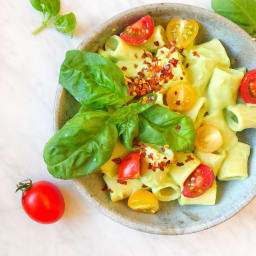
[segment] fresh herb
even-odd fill
[[[248,32],[251,36],[256,37],[256,0],[224,0],[226,1],[220,0],[212,0],[212,7],[215,12],[231,20],[237,24],[242,28]]]
[[[76,21],[75,14],[71,13],[64,15],[58,15],[60,10],[60,0],[30,0],[31,5],[37,10],[43,13],[43,20],[41,26],[34,31],[33,32],[34,36],[35,35],[45,28],[49,26],[51,26],[55,27],[58,31],[72,36],[76,25]]]
[[[106,106],[115,106],[125,104],[128,100],[127,86],[125,84],[124,76],[122,72],[113,62],[98,54],[90,52],[76,50],[72,50],[67,52],[65,59],[61,67],[59,79],[59,83],[79,102],[84,105],[89,106],[92,108],[100,108]]]
[[[152,104],[155,102],[156,96],[152,95],[149,95],[146,97],[152,99],[148,102],[144,104],[140,103],[144,100],[143,99],[140,101],[136,103],[132,103],[127,106],[125,106],[116,110],[113,114],[110,120],[112,122],[116,124],[117,126],[119,136],[120,136],[123,143],[129,150],[137,150],[137,148],[134,148],[133,145],[134,140],[139,134],[139,114],[153,106]]]
[[[107,121],[110,117],[109,113],[99,110],[94,111],[90,111],[77,114],[64,125],[47,143],[44,150],[44,159],[47,165],[49,171],[54,177],[64,179],[71,179],[80,177],[89,174],[101,166],[110,158],[118,136],[117,130],[115,125]]]
[[[66,34],[70,35],[72,38],[73,34],[73,30],[75,29],[76,25],[76,18],[73,12],[70,13],[65,15],[59,15],[55,16],[53,20],[53,24],[57,30],[58,31],[63,33]]]
[[[139,140],[144,142],[158,145],[162,146],[168,144],[173,151],[191,152],[194,148],[194,144],[196,133],[193,122],[188,116],[177,113],[165,108],[158,105],[155,105],[145,111],[141,114],[142,116],[139,120]]]

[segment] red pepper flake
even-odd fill
[[[116,179],[118,180],[117,181],[118,183],[123,185],[127,185],[127,181],[123,180]]]
[[[113,190],[112,189],[108,189],[109,193],[113,193]]]
[[[137,60],[138,57],[137,52],[136,54],[135,52],[134,56]]]
[[[192,52],[193,56],[198,57],[200,57],[200,55],[195,51]]]
[[[180,77],[180,80],[183,80],[183,77]]]
[[[184,49],[185,48],[181,48],[180,50],[179,48],[179,53],[184,57],[185,57],[183,53]]]
[[[166,163],[166,166],[170,164],[171,162],[169,159]]]
[[[148,169],[153,169],[153,167],[152,163],[149,163],[148,165]]]
[[[157,41],[155,41],[154,44],[155,46],[159,46],[159,42]]]
[[[102,189],[102,191],[106,191],[108,188],[106,184]]]
[[[175,52],[176,48],[175,47],[171,47],[170,50],[170,52],[171,54]]]
[[[113,162],[117,164],[120,164],[121,162],[121,158],[115,158],[111,160],[113,161]]]
[[[148,186],[144,184],[142,184],[142,188],[147,188]]]
[[[170,63],[176,68],[179,61],[180,60],[178,60],[174,58],[173,57],[170,61],[169,59],[169,63]]]
[[[163,54],[164,54],[164,50],[161,50],[160,53]]]
[[[127,69],[128,68],[124,66],[120,69],[122,69],[122,71],[126,71]]]
[[[133,140],[133,147],[140,147],[138,139],[135,137]]]
[[[190,65],[188,62],[185,67],[188,68]]]
[[[186,162],[188,162],[194,160],[194,159],[191,155],[187,155],[187,157],[185,161]]]
[[[136,64],[134,64],[134,68],[137,68],[139,66]]]
[[[176,103],[176,105],[180,105],[181,104],[180,100],[177,100]]]
[[[163,160],[161,163],[160,161],[159,167],[161,171],[164,171],[164,169],[166,165],[166,164]]]
[[[137,74],[141,77],[144,78],[145,76],[145,74],[141,71],[140,70]]]
[[[167,160],[167,157],[165,155],[164,159]]]
[[[185,164],[181,162],[177,162],[176,165],[176,166],[180,167],[184,165]]]
[[[185,76],[186,74],[183,70],[182,74]]]
[[[143,158],[146,157],[146,152],[143,152],[139,155]]]
[[[148,56],[147,55],[145,51],[144,52],[141,57],[144,59]]]
[[[178,124],[175,128],[176,131],[179,131],[181,128],[180,124],[179,126]]]
[[[105,174],[103,173],[101,173],[102,178]]]
[[[165,152],[165,148],[163,147],[161,147],[161,151],[164,152]]]
[[[153,160],[153,153],[150,153],[148,156],[148,158]]]

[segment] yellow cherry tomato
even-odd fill
[[[144,190],[138,190],[129,197],[128,201],[128,205],[132,210],[143,213],[152,214],[156,213],[159,209],[159,204],[158,200],[155,195],[148,191]]]
[[[221,133],[218,128],[210,124],[207,124],[203,125],[197,129],[197,137],[195,142],[195,146],[199,151],[207,153],[211,153],[217,150],[222,146],[223,142],[223,138]]]
[[[167,37],[170,43],[171,42],[176,42],[176,46],[179,48],[185,48],[189,46],[194,40],[198,33],[199,27],[198,23],[194,20],[188,20],[173,18],[168,24],[166,30]]]
[[[196,94],[195,89],[188,83],[182,82],[177,84],[170,87],[167,92],[166,96],[166,100],[169,108],[172,110],[181,112],[190,110],[194,105],[196,100]]]

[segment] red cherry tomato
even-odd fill
[[[53,184],[47,181],[43,181],[37,182],[33,184],[31,180],[29,180],[25,183],[21,181],[17,186],[17,190],[15,191],[22,190],[23,192],[22,201],[22,205],[24,209],[28,216],[37,222],[47,224],[53,223],[59,220],[62,216],[64,212],[65,208],[65,203],[62,194],[58,188]]]
[[[212,187],[215,177],[214,172],[206,165],[200,164],[192,173],[186,180],[184,183],[182,194],[186,197],[193,198],[198,197],[205,193],[208,189]]]
[[[246,103],[256,104],[256,69],[255,69],[246,73],[241,81],[240,90],[241,95]]]
[[[122,32],[120,36],[126,43],[134,45],[139,45],[145,43],[152,35],[154,31],[154,21],[151,16],[144,16],[144,17],[140,19],[131,25],[126,27],[124,31],[125,32]]]
[[[134,151],[125,156],[121,162],[119,166],[118,173],[118,179],[121,180],[132,179],[139,178],[140,176],[140,152],[138,151]]]

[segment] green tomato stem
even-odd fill
[[[35,35],[42,31],[43,29],[47,27],[47,24],[43,23],[40,27],[33,31],[32,34]]]
[[[17,187],[16,191],[17,193],[20,189],[22,192],[22,197],[24,193],[24,192],[28,190],[32,187],[32,180],[30,179],[26,179],[28,180],[25,180],[16,184]]]

